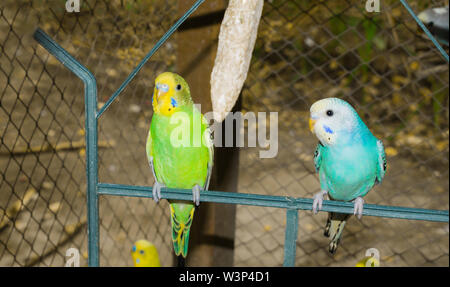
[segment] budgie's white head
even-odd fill
[[[360,118],[352,106],[345,101],[337,98],[325,98],[314,103],[310,109],[310,116],[309,125],[310,129],[317,137],[323,145],[331,145],[335,144],[340,136],[351,134],[361,122]]]

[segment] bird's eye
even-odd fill
[[[176,89],[178,91],[180,91],[182,88],[183,87],[179,84],[177,84]]]
[[[139,253],[143,255],[144,254],[144,250],[140,250]]]
[[[330,116],[330,117],[334,115],[332,114],[334,114],[332,110],[327,110],[326,114],[328,115],[326,116]]]

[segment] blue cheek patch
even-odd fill
[[[137,265],[138,264],[140,263],[140,259],[138,257],[136,260]]]
[[[177,101],[173,98],[171,98],[171,104],[173,107],[177,107],[178,106]]]
[[[333,130],[327,126],[325,125],[323,125],[323,127],[326,133],[333,134]]]

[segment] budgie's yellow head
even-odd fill
[[[191,99],[189,87],[185,80],[180,76],[174,73],[168,72],[164,72],[158,76],[155,80],[155,86],[152,100],[154,113],[162,115],[170,116],[178,110],[182,106],[189,105],[193,104]]]
[[[135,267],[161,267],[158,254],[156,247],[150,242],[146,240],[139,240],[134,243],[132,248],[131,255],[132,255],[133,261]]]

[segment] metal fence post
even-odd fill
[[[91,72],[60,46],[44,32],[38,28],[34,34],[36,41],[45,48],[48,52],[54,56],[66,67],[82,80],[85,86],[85,116],[86,144],[86,161],[87,183],[87,203],[88,213],[87,217],[88,229],[88,251],[89,257],[88,262],[89,266],[99,266],[99,218],[98,201],[97,186],[98,178],[97,121],[96,115],[97,111],[97,87],[95,78]]]
[[[296,246],[298,231],[298,210],[296,209],[288,208],[286,214],[286,226],[285,235],[284,254],[284,258],[283,267],[294,267],[295,265],[296,250]]]

